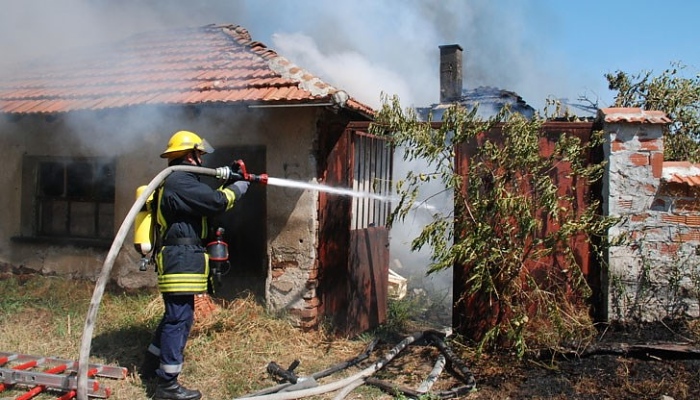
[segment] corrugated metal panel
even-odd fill
[[[234,103],[238,102],[259,103],[298,101],[313,103],[329,103],[337,89],[297,66],[259,42],[253,42],[244,27],[230,25],[209,25],[204,27],[152,32],[136,35],[124,41],[66,54],[60,59],[48,59],[0,77],[0,112],[17,114],[66,112],[77,110],[127,107],[142,104],[183,104],[221,102]],[[368,116],[373,114],[372,108],[353,99],[345,105],[350,109]]]

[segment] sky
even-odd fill
[[[604,107],[612,104],[614,93],[608,89],[604,75],[620,70],[630,73],[649,71],[660,73],[673,62],[683,62],[693,77],[700,68],[700,53],[696,49],[700,34],[695,22],[700,12],[700,2],[692,0],[669,0],[662,2],[647,0],[591,0],[584,2],[560,0],[200,0],[0,0],[0,68],[29,59],[51,55],[63,50],[122,39],[139,32],[185,26],[200,26],[212,23],[241,25],[249,30],[253,38],[359,100],[376,107],[381,104],[381,94],[398,96],[404,106],[425,106],[439,102],[439,45],[457,43],[464,49],[464,88],[490,86],[515,92],[537,109],[542,109],[547,98],[562,98],[574,102],[582,96]]]
[[[458,44],[464,49],[464,89],[488,86],[515,92],[536,109],[542,110],[547,99],[565,99],[575,103],[582,97],[602,108],[612,105],[615,94],[608,89],[605,74],[620,71],[635,74],[647,71],[658,74],[675,62],[683,62],[690,77],[700,72],[700,31],[697,27],[700,5],[698,0],[589,0],[584,2],[565,0],[113,0],[0,0],[0,74],[31,59],[48,57],[81,47],[121,40],[140,32],[180,27],[195,27],[210,24],[231,24],[246,27],[253,38],[330,84],[373,107],[380,107],[382,95],[398,96],[404,107],[425,107],[439,102],[439,45]],[[392,233],[392,254],[402,252],[421,226],[408,221],[398,238]],[[404,263],[425,263],[425,253],[400,256]]]

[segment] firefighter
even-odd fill
[[[143,378],[158,377],[154,400],[193,400],[202,398],[200,391],[188,389],[178,383],[178,378],[183,366],[183,353],[194,318],[195,295],[207,292],[209,269],[205,249],[202,243],[208,232],[207,219],[229,210],[247,191],[250,182],[244,180],[228,181],[217,190],[200,181],[199,174],[185,171],[175,171],[166,178],[161,186],[154,194],[156,225],[156,239],[155,258],[158,277],[158,284],[165,306],[164,314],[148,349],[141,373]],[[193,132],[179,131],[172,135],[161,157],[168,159],[168,166],[181,165],[202,166],[202,156],[214,150],[206,141]]]

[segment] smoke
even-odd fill
[[[288,1],[270,0],[210,0],[203,2],[180,0],[61,0],[0,0],[0,69],[6,70],[33,59],[57,56],[73,49],[121,40],[135,33],[171,28],[201,26],[213,23],[242,25],[250,31],[253,40],[260,41],[298,65],[363,102],[378,107],[382,94],[397,95],[405,107],[423,107],[439,102],[439,45],[457,43],[464,49],[464,88],[491,86],[516,92],[538,110],[549,96],[577,98],[576,87],[597,86],[589,82],[570,83],[566,75],[574,69],[565,58],[549,49],[551,35],[556,35],[556,25],[542,3],[517,0],[383,0]],[[392,233],[392,250],[406,267],[424,268],[430,257],[425,253],[411,253],[408,249],[410,241],[432,216],[424,211],[417,210],[416,214]],[[449,197],[424,193],[429,205],[442,209],[451,207]],[[397,163],[396,170],[399,174],[422,166]]]
[[[67,50],[115,41],[136,33],[167,28],[200,26],[213,23],[242,25],[250,31],[253,38],[266,44],[299,65],[370,105],[377,105],[382,92],[398,96],[405,106],[423,106],[437,102],[439,97],[438,45],[458,43],[465,49],[465,87],[494,86],[516,92],[538,109],[548,96],[574,97],[578,94],[565,77],[573,70],[564,57],[548,52],[551,33],[531,27],[553,23],[544,6],[516,0],[445,0],[438,2],[426,0],[343,0],[328,2],[309,0],[284,1],[268,0],[209,0],[205,2],[162,0],[122,0],[118,2],[106,0],[64,0],[60,2],[49,0],[0,0],[2,11],[0,15],[0,67],[4,69],[19,62],[59,54]],[[588,83],[579,81],[578,88]]]
[[[285,49],[283,55],[292,60],[297,64],[317,75],[331,77],[335,86],[343,89],[354,96],[358,94],[368,94],[359,98],[367,104],[378,109],[381,105],[379,96],[375,97],[377,88],[381,88],[384,93],[400,96],[398,98],[412,100],[411,85],[395,72],[382,65],[373,64],[361,54],[355,51],[349,51],[339,52],[328,55],[322,53],[317,44],[311,37],[301,33],[285,34],[276,34],[272,37],[274,48]],[[356,79],[359,75],[363,79]]]

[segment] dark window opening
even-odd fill
[[[84,159],[48,159],[44,158],[36,161],[36,182],[34,219],[36,228],[35,236],[98,240],[113,239],[114,233],[115,160],[98,158]]]

